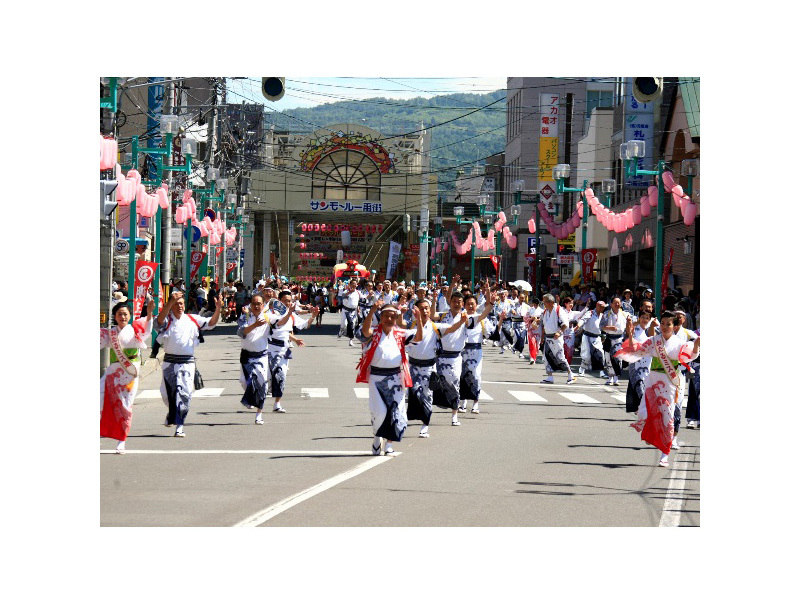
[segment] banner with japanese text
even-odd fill
[[[582,269],[583,283],[591,283],[593,276],[594,265],[597,257],[597,249],[587,249],[582,250],[581,255]]]
[[[390,241],[390,247],[388,261],[387,266],[387,270],[386,279],[391,279],[393,276],[397,266],[400,254],[401,248],[401,244],[394,241]]]
[[[136,262],[135,281],[133,304],[133,312],[132,319],[140,318],[147,292],[153,280],[158,263],[140,260]]]
[[[191,264],[190,281],[193,281],[196,275],[197,271],[203,260],[207,255],[205,252],[197,251],[193,251],[190,258]]]
[[[553,168],[558,164],[559,108],[559,95],[552,93],[540,93],[539,98],[540,111],[539,122],[539,154],[538,177],[538,188],[543,202],[547,203],[555,194],[556,187],[552,175]]]

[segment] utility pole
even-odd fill
[[[160,257],[153,259],[159,262],[155,279],[155,283],[161,283],[162,287],[161,295],[163,303],[166,303],[166,298],[169,293],[167,286],[171,278],[171,244],[172,208],[172,171],[168,169],[164,171],[170,195],[170,201],[167,206],[159,212],[161,233],[160,240],[161,246]],[[166,91],[164,114],[173,115],[174,82],[169,82]],[[165,154],[163,162],[165,167],[172,166],[173,149],[169,148]],[[155,294],[157,305],[159,293],[156,289]],[[155,343],[155,333],[153,341]]]
[[[100,328],[108,328],[111,324],[111,309],[112,305],[110,297],[111,291],[112,271],[114,247],[116,214],[116,209],[110,216],[100,219]],[[100,375],[108,366],[110,361],[109,348],[100,348]],[[106,196],[101,181],[101,204]],[[110,169],[103,179],[110,180]],[[111,192],[113,200],[116,192]]]
[[[100,219],[100,265],[99,316],[101,328],[109,328],[111,324],[111,288],[114,247],[115,239],[116,209],[107,216],[101,210]],[[100,181],[101,208],[104,208],[110,196],[111,202],[115,201],[116,194],[113,190],[109,196],[106,191],[114,185],[105,185],[104,180],[112,180],[116,178],[112,169],[100,173]],[[110,353],[109,348],[100,348],[100,376],[110,364]],[[112,79],[110,83],[110,96],[114,97],[112,101],[115,108],[117,91],[116,79]],[[116,125],[116,119],[112,119],[110,132],[104,132],[117,138]],[[101,118],[104,112],[101,108]]]
[[[427,132],[424,128],[424,124],[420,124],[423,131],[421,137],[422,142],[421,155],[421,175],[423,179],[423,196],[422,207],[420,213],[420,231],[422,235],[420,239],[419,261],[418,266],[419,272],[418,281],[427,281],[428,243],[429,213],[429,196],[430,160],[426,160],[426,154],[430,152],[426,144],[427,140]]]

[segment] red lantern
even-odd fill
[[[315,232],[319,232],[320,228],[320,225],[317,223],[315,223],[314,226],[314,230]]]
[[[382,225],[378,225],[378,233],[382,233],[383,227]]]

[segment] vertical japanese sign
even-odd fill
[[[653,163],[654,109],[654,103],[642,103],[633,96],[633,78],[626,78],[626,91],[625,124],[624,141],[641,140],[645,142],[645,157],[637,160],[637,169],[652,170]],[[651,184],[652,176],[643,176],[632,178],[626,178],[626,186],[646,188]]]
[[[133,312],[132,319],[138,318],[141,314],[147,291],[153,279],[158,264],[154,262],[149,262],[140,260],[136,262],[135,277],[135,283],[133,305]]]
[[[583,283],[591,283],[593,276],[594,265],[597,257],[597,249],[583,249],[581,254],[582,268]]]
[[[551,93],[540,93],[539,144],[539,155],[538,184],[541,197],[546,203],[555,193],[555,183],[552,178],[552,170],[558,162],[559,103],[559,95]]]
[[[386,278],[391,279],[397,266],[400,254],[401,244],[395,241],[391,241],[387,266],[387,271]]]

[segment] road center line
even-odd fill
[[[233,527],[255,527],[263,523],[294,506],[316,495],[393,458],[389,456],[379,456],[368,460],[353,468],[296,494],[282,500],[234,525]]]
[[[684,461],[677,461],[673,463],[673,469],[671,474],[667,492],[665,498],[664,506],[661,517],[659,527],[678,527],[680,524],[681,513],[684,500],[684,487],[688,463]]]

